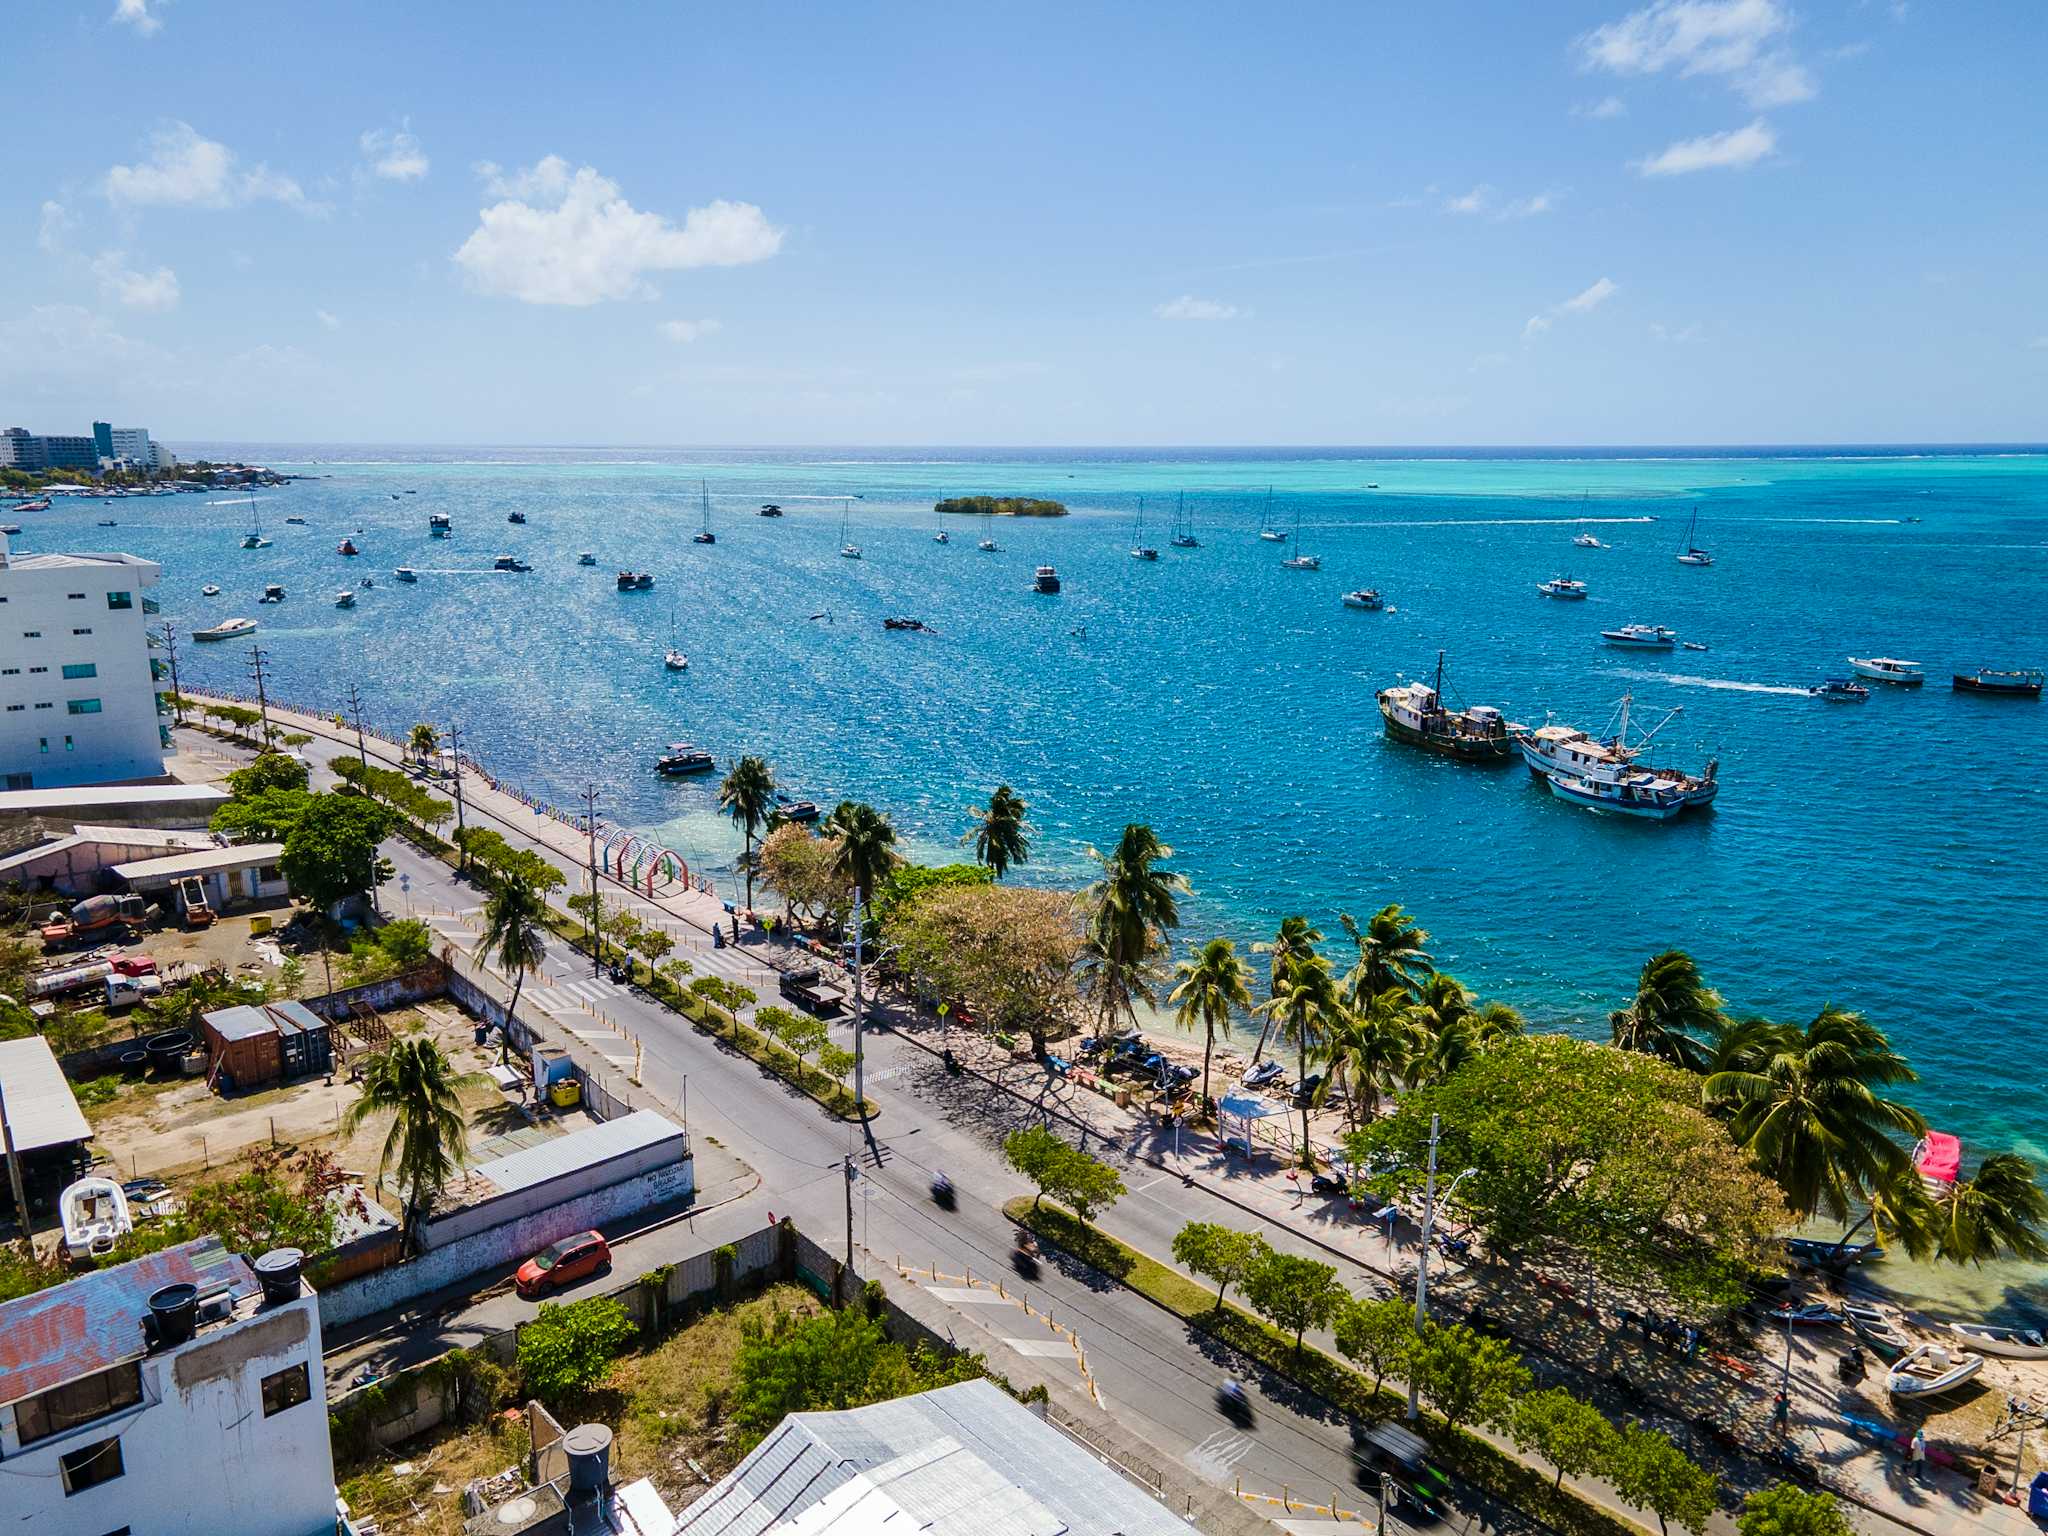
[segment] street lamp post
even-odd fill
[[[863,970],[864,961],[863,946],[864,914],[863,893],[856,887],[852,914],[854,953],[853,976],[853,1044],[855,1087],[858,1112],[865,1118],[863,1030],[864,1025]]]
[[[1437,1205],[1436,1186],[1440,1115],[1432,1114],[1425,1210],[1419,1243],[1415,1311],[1415,1327],[1419,1336],[1427,1320],[1427,1279],[1428,1257]],[[1410,1422],[1418,1420],[1420,1412],[1419,1388],[1411,1373],[1408,1396],[1407,1417]],[[1469,1168],[1456,1175],[1442,1197],[1447,1202],[1463,1180],[1477,1172],[1477,1168]]]

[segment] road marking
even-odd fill
[[[1215,1482],[1229,1481],[1235,1466],[1250,1452],[1252,1441],[1244,1434],[1228,1431],[1216,1431],[1184,1454],[1182,1460],[1205,1479]]]
[[[1048,1358],[1066,1357],[1073,1358],[1073,1347],[1064,1341],[1043,1339],[1024,1339],[1003,1337],[1000,1341],[1020,1355]]]
[[[993,1292],[974,1288],[926,1286],[930,1293],[952,1304],[1015,1305],[1015,1300]]]

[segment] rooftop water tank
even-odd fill
[[[149,1303],[155,1346],[169,1350],[189,1341],[194,1335],[196,1329],[198,1289],[194,1284],[178,1283],[163,1287],[151,1294]]]
[[[254,1261],[253,1268],[261,1285],[265,1303],[270,1305],[285,1304],[299,1300],[301,1275],[304,1255],[301,1249],[287,1247],[268,1251]]]

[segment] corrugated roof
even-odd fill
[[[1174,1514],[987,1381],[975,1381],[853,1410],[791,1415],[739,1466],[680,1516],[678,1536],[760,1536],[780,1526],[799,1536],[847,1535],[902,1528],[927,1536],[1186,1536],[1187,1527]]]
[[[0,1042],[0,1091],[4,1091],[9,1127],[17,1152],[90,1139],[91,1129],[78,1108],[75,1097],[47,1041],[39,1035]]]
[[[227,1252],[219,1237],[209,1236],[109,1269],[87,1273],[58,1286],[0,1305],[0,1403],[12,1402],[146,1354],[140,1321],[148,1313],[148,1296],[167,1285],[186,1282],[199,1287],[202,1298],[225,1287],[237,1300],[260,1289],[251,1268],[239,1257]]]
[[[202,1014],[203,1022],[225,1041],[235,1041],[277,1034],[277,1026],[265,1010],[248,1004]]]
[[[96,786],[0,791],[0,813],[57,812],[95,808],[150,805],[192,806],[198,814],[208,814],[231,797],[227,791],[217,787],[177,783],[148,785]]]
[[[252,843],[223,848],[208,849],[114,865],[112,872],[125,880],[212,873],[276,864],[283,851],[282,843]]]
[[[285,1000],[263,1004],[264,1008],[282,1023],[287,1022],[303,1030],[324,1034],[329,1028],[328,1022],[302,1003],[295,1000]]]
[[[503,1192],[524,1188],[683,1135],[682,1129],[655,1112],[642,1109],[476,1166],[471,1170]]]

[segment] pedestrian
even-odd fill
[[[1917,1481],[1924,1482],[1926,1478],[1927,1443],[1924,1427],[1916,1428],[1910,1448],[1910,1459],[1914,1477]]]

